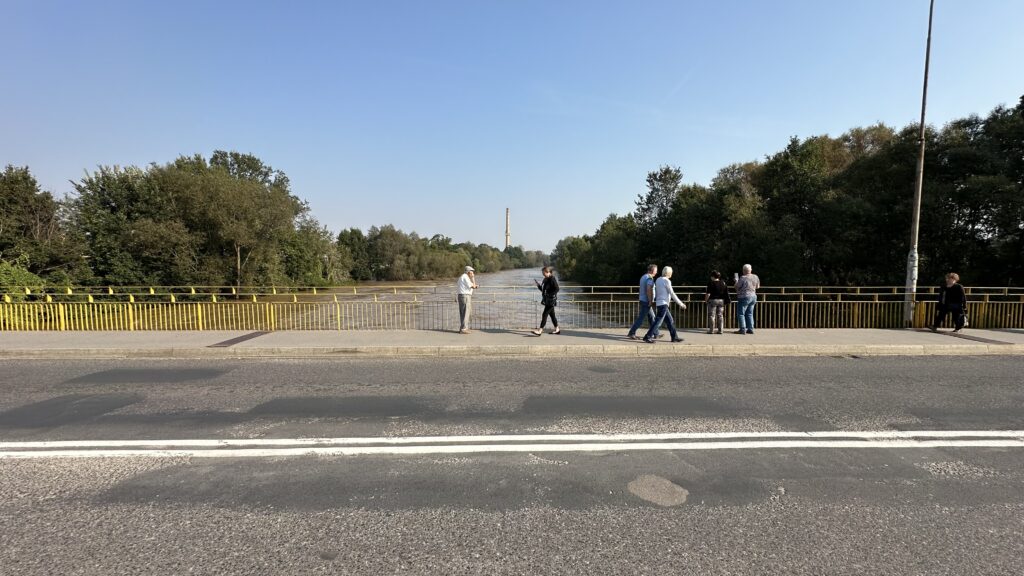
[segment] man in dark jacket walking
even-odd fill
[[[945,320],[947,314],[953,314],[955,326],[954,333],[960,332],[964,326],[966,317],[966,295],[964,287],[959,282],[959,274],[950,271],[945,278],[945,284],[939,288],[936,315],[933,323],[929,328],[935,333]]]

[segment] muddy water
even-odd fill
[[[543,308],[540,304],[540,292],[533,281],[543,279],[540,268],[508,270],[494,273],[483,273],[476,275],[476,281],[479,287],[473,294],[470,327],[476,329],[523,329],[538,327]],[[458,311],[457,305],[441,319],[431,318],[432,325],[439,322],[445,326],[458,327]],[[439,283],[437,291],[445,294],[438,296],[454,301],[456,278],[449,282]],[[568,313],[575,305],[562,301],[555,312]],[[437,312],[428,309],[422,311],[429,314]]]
[[[540,294],[533,280],[544,280],[539,268],[536,269],[523,269],[509,270],[493,273],[482,273],[476,275],[476,281],[479,287],[475,294],[482,296],[486,294],[499,294],[505,297],[515,297],[515,299],[523,299],[536,298],[539,302]],[[448,287],[453,294],[457,278],[447,282],[438,282],[439,292],[442,287]],[[573,283],[561,283],[568,286]]]
[[[317,305],[300,315],[292,324],[297,327],[304,324],[325,329],[390,329],[457,330],[459,326],[459,313],[455,294],[458,277],[443,281],[431,282],[378,282],[361,284],[355,287],[356,293],[350,292],[353,288],[340,288],[323,292],[325,300],[337,296],[338,303]],[[473,295],[470,328],[486,330],[524,330],[538,327],[543,309],[540,303],[541,295],[533,280],[542,280],[540,268],[511,270],[476,275],[478,287]],[[622,302],[592,302],[565,294],[575,287],[574,283],[562,282],[563,293],[555,313],[563,326],[598,328],[627,325],[631,322],[634,311]]]

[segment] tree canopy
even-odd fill
[[[588,284],[633,283],[648,263],[673,266],[680,283],[703,284],[713,268],[728,275],[750,262],[764,282],[778,285],[811,284],[838,285],[903,285],[918,146],[916,124],[898,131],[881,124],[865,128],[854,128],[835,138],[826,135],[791,139],[783,149],[759,162],[734,164],[721,169],[709,187],[684,183],[680,167],[662,166],[646,175],[646,192],[639,195],[635,212],[624,216],[610,215],[593,234],[560,240],[552,256],[563,276]],[[1008,285],[1024,283],[1024,96],[1016,107],[997,106],[987,117],[971,116],[926,131],[926,157],[919,246],[921,282],[938,282],[945,272],[956,270],[966,281],[979,285]]]
[[[4,280],[37,279],[53,284],[150,285],[289,285],[322,286],[352,280],[397,280],[430,279],[456,276],[466,264],[485,271],[544,264],[546,255],[517,247],[504,251],[485,245],[458,244],[439,234],[427,239],[386,226],[372,227],[367,234],[354,228],[335,235],[311,215],[308,205],[292,193],[288,176],[252,155],[217,150],[207,159],[200,155],[182,156],[167,164],[138,167],[102,166],[73,183],[75,194],[61,201],[42,191],[27,167],[8,166],[0,176],[0,261],[6,264]]]

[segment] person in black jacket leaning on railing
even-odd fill
[[[966,315],[966,295],[964,287],[959,282],[959,274],[950,271],[945,277],[945,284],[939,287],[936,315],[933,324],[929,327],[933,332],[937,331],[939,326],[943,323],[947,314],[952,312],[955,324],[954,334],[960,332],[964,326]]]
[[[538,329],[532,331],[535,335],[539,336],[543,334],[543,330],[546,325],[547,319],[550,315],[554,328],[550,334],[559,334],[560,330],[554,308],[557,306],[557,295],[560,289],[559,283],[553,273],[553,268],[549,266],[542,267],[542,273],[544,277],[543,281],[534,280],[536,285],[542,294],[542,303],[544,306],[540,326]]]
[[[715,331],[717,323],[717,333],[722,335],[724,327],[724,319],[723,310],[730,304],[730,298],[728,288],[725,283],[721,280],[721,273],[716,270],[711,272],[711,279],[705,290],[704,301],[707,305],[708,325],[707,333],[711,334]]]

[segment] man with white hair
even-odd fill
[[[686,305],[678,298],[673,289],[670,279],[674,270],[669,266],[665,266],[662,270],[662,275],[655,282],[654,294],[657,313],[655,321],[643,338],[644,342],[655,344],[654,336],[658,331],[663,321],[667,324],[671,338],[671,342],[681,342],[684,340],[678,337],[673,318],[669,310],[670,301],[675,301],[683,311],[687,309]]]
[[[744,264],[742,268],[742,275],[736,280],[737,310],[737,317],[738,329],[735,334],[754,334],[754,308],[757,301],[756,290],[760,288],[760,281],[758,276],[752,273],[752,265]]]
[[[460,321],[459,334],[468,334],[471,332],[469,328],[469,321],[471,309],[471,300],[473,292],[478,286],[475,281],[475,272],[474,268],[466,265],[464,274],[460,278],[457,284],[457,299],[459,307]]]

